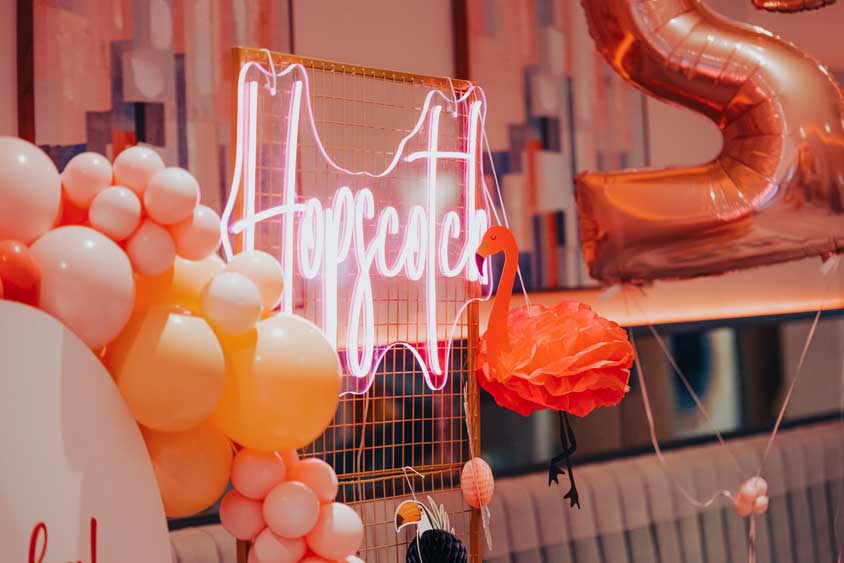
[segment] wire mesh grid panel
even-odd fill
[[[478,325],[476,300],[482,292],[473,252],[484,223],[481,192],[479,109],[482,98],[470,83],[339,64],[253,49],[236,49],[238,139],[233,190],[240,194],[236,206],[233,250],[253,247],[280,257],[286,276],[281,308],[319,324],[338,351],[343,369],[343,392],[335,419],[323,435],[303,450],[303,455],[323,458],[334,467],[341,482],[339,500],[355,507],[367,527],[360,557],[369,562],[403,561],[413,530],[396,533],[393,518],[396,505],[413,494],[427,504],[428,494],[448,510],[454,531],[470,549],[472,560],[480,561],[479,515],[463,502],[459,489],[460,469],[479,445],[478,392],[473,374]]]

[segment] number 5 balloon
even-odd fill
[[[804,52],[762,29],[733,22],[713,12],[701,0],[581,0],[598,49],[621,77],[658,99],[679,104],[711,119],[723,132],[723,149],[713,161],[693,167],[607,173],[586,172],[577,177],[577,198],[583,250],[592,276],[605,282],[642,282],[663,278],[687,278],[836,252],[844,242],[844,108],[840,91],[826,69]],[[680,143],[685,132],[676,131]]]

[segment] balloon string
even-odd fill
[[[820,305],[815,315],[810,329],[803,347],[794,375],[780,409],[775,424],[768,441],[763,455],[756,473],[757,477],[761,475],[764,466],[780,427],[798,381],[799,381],[806,358],[813,339],[830,290],[833,277],[828,277],[826,286],[822,296]],[[830,260],[832,267],[828,264],[822,265],[822,272],[825,274],[831,271],[836,272],[840,263],[839,257],[835,257]]]
[[[739,470],[741,472],[741,465],[732,449],[728,445],[717,427],[708,410],[707,410],[685,374],[678,364],[660,335],[644,310],[638,302],[634,301],[634,304],[648,324],[649,329],[667,360],[670,364],[674,372],[679,378],[719,442],[726,450]]]
[[[699,500],[693,495],[670,473],[668,465],[658,441],[655,428],[654,418],[637,348],[632,328],[627,331],[636,356],[635,367],[638,381],[642,391],[642,396],[651,442],[658,460],[666,476],[672,484],[689,503],[698,508],[708,508],[721,496],[728,498],[734,503],[736,502],[731,492],[725,489],[718,490],[709,498],[705,500]]]

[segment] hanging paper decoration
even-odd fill
[[[526,306],[509,310],[517,270],[518,250],[513,234],[506,227],[492,227],[485,234],[477,251],[478,262],[498,252],[504,252],[504,264],[486,332],[481,339],[478,362],[478,378],[480,385],[490,393],[499,405],[526,416],[536,410],[548,408],[584,417],[597,407],[617,405],[629,389],[627,384],[634,354],[625,331],[615,323],[598,316],[586,305],[574,301],[564,300],[549,308],[538,306]],[[564,460],[574,452],[573,434],[564,418]],[[572,505],[577,504],[577,497],[572,478]],[[556,474],[552,464],[550,480],[555,480]]]
[[[718,15],[698,0],[582,0],[589,27],[599,52],[620,75],[655,98],[690,109],[710,119],[723,132],[723,149],[713,161],[690,167],[605,173],[587,172],[577,177],[577,203],[583,251],[591,276],[606,283],[639,282],[667,278],[688,278],[838,252],[844,220],[841,203],[841,178],[844,171],[844,108],[841,92],[828,70],[805,52],[761,28],[741,25]],[[764,0],[756,4],[790,10],[823,5],[820,1]]]
[[[394,520],[397,532],[406,527],[414,526],[416,530],[416,536],[408,547],[406,558],[407,563],[466,563],[468,559],[468,552],[463,544],[451,528],[448,514],[443,506],[436,503],[433,498],[428,497],[430,507],[414,499],[402,502],[396,509]]]

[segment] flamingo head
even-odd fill
[[[499,252],[512,250],[517,248],[514,236],[508,228],[501,226],[493,226],[486,231],[476,251],[476,262],[479,271],[482,271],[483,264],[486,258]]]

